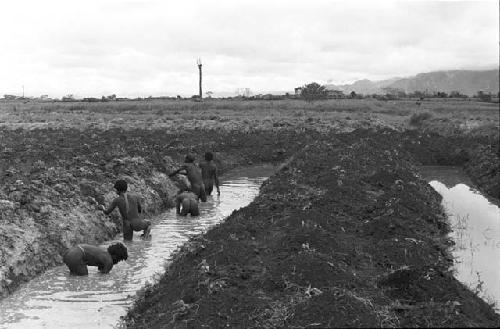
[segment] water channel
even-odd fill
[[[472,183],[460,168],[452,167],[423,167],[420,171],[423,178],[443,197],[442,204],[448,216],[452,230],[449,235],[455,243],[451,251],[454,258],[454,267],[455,277],[488,302],[495,303],[495,310],[500,313],[500,262],[500,209],[497,205],[490,201],[474,188]]]
[[[116,264],[108,275],[99,274],[96,267],[89,267],[89,275],[85,277],[70,276],[66,266],[58,266],[47,271],[22,286],[12,295],[0,301],[0,328],[112,328],[118,324],[120,318],[132,304],[137,292],[148,282],[153,282],[164,270],[164,266],[168,261],[173,251],[193,236],[202,233],[228,216],[235,210],[248,205],[256,196],[263,181],[272,174],[275,168],[271,166],[255,166],[232,171],[222,177],[221,186],[221,195],[210,197],[207,203],[200,203],[200,217],[181,217],[172,209],[153,219],[152,236],[150,240],[141,240],[139,236],[140,232],[135,233],[133,241],[127,243],[129,257],[127,261]]]

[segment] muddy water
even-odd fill
[[[489,302],[495,302],[495,309],[500,312],[500,208],[482,195],[472,187],[473,185],[460,168],[450,167],[425,167],[420,169],[422,175],[437,192],[441,194],[443,198],[442,203],[448,215],[452,229],[450,236],[456,244],[451,248],[454,259],[454,268],[457,279],[469,286],[471,290],[476,292],[484,299]]]
[[[164,264],[168,261],[171,253],[191,236],[199,234],[225,218],[238,208],[248,205],[258,193],[261,184],[275,169],[270,166],[256,166],[233,171],[224,176],[221,185],[221,195],[210,197],[207,203],[200,203],[200,217],[182,217],[177,215],[173,209],[159,216],[153,220],[152,236],[150,240],[144,241],[139,238],[140,232],[134,233],[134,240],[127,243],[129,256],[127,261],[116,264],[111,272],[106,275],[99,274],[96,267],[89,267],[89,277],[80,277],[70,276],[67,268],[63,266],[53,268],[22,286],[12,295],[0,301],[0,328],[113,328],[132,303],[138,290],[148,282],[153,282],[163,271]]]

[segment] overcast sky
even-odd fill
[[[377,80],[438,70],[498,68],[499,62],[499,1],[409,1],[231,0],[9,0],[1,2],[0,37],[0,94],[22,94],[23,84],[27,96],[46,94],[56,97],[71,93],[82,97],[115,94],[122,96],[194,95],[198,92],[197,56],[203,60],[203,91],[233,91],[237,88],[249,88],[254,92],[287,90],[314,81],[321,83],[346,83],[361,79]]]

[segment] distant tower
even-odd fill
[[[197,63],[199,70],[199,97],[201,100],[202,96],[202,66],[201,59],[199,58],[197,59]]]

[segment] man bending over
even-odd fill
[[[202,176],[201,171],[194,162],[195,159],[194,156],[188,154],[185,158],[185,164],[178,169],[170,174],[169,173],[169,178],[184,170],[191,185],[191,191],[198,196],[198,197],[202,202],[206,202],[207,200],[205,189]]]
[[[199,214],[198,199],[197,195],[190,191],[180,191],[176,198],[176,212],[182,216],[187,216],[189,213],[192,216],[198,216]]]
[[[126,260],[128,256],[127,248],[121,243],[115,243],[105,250],[97,246],[82,244],[77,245],[69,249],[63,256],[63,260],[70,270],[70,274],[82,276],[84,275],[88,275],[88,270],[87,266],[97,266],[100,273],[109,273],[115,263],[116,264],[122,260]]]

